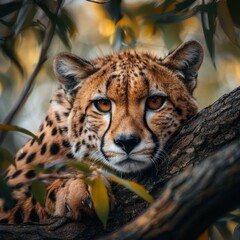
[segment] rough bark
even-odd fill
[[[194,168],[189,168],[182,173],[169,181],[159,199],[141,216],[131,223],[127,225],[117,232],[101,239],[103,240],[120,239],[127,239],[131,240],[140,239],[176,239],[180,240],[191,239],[196,239],[198,235],[216,219],[234,206],[238,205],[240,201],[240,193],[239,189],[240,179],[240,140],[229,146],[224,148],[213,155]]]
[[[25,224],[16,226],[6,225],[0,225],[0,239],[25,239],[26,235],[30,239],[92,239],[103,236],[107,239],[152,239],[161,237],[161,239],[177,239],[193,239],[205,228],[214,222],[218,217],[239,204],[240,196],[238,189],[240,182],[240,141],[240,87],[230,93],[225,95],[209,107],[204,109],[187,123],[172,138],[169,142],[166,151],[168,155],[168,160],[159,163],[158,170],[154,169],[132,179],[145,185],[157,200],[147,209],[148,205],[139,198],[120,186],[112,186],[118,202],[116,209],[111,213],[106,231],[102,227],[97,220],[88,219],[87,224],[72,222],[67,219],[52,219],[44,224]],[[118,229],[116,233],[104,236]],[[146,208],[146,212],[137,218]],[[121,227],[133,220],[133,222],[121,228]]]

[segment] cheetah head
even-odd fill
[[[132,50],[101,58],[89,62],[69,53],[61,53],[55,58],[54,67],[56,76],[62,85],[66,96],[71,102],[71,112],[68,118],[68,133],[73,155],[78,161],[87,156],[104,163],[118,171],[127,173],[140,171],[156,163],[160,159],[166,142],[179,127],[184,122],[197,112],[197,104],[192,94],[197,82],[197,72],[202,62],[203,56],[203,50],[198,42],[190,41],[181,45],[163,59],[144,53],[138,53]]]

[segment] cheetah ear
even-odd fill
[[[56,57],[54,61],[54,71],[56,76],[59,81],[63,86],[66,91],[70,91],[74,89],[81,81],[89,76],[98,70],[98,69],[94,67],[91,63],[87,61],[82,59],[75,55],[70,53],[61,53],[56,56]]]
[[[168,67],[174,70],[177,70],[180,75],[182,78],[182,80],[192,94],[197,84],[197,79],[198,71],[200,67],[203,60],[203,49],[201,45],[196,41],[189,41],[182,44],[178,47],[172,52],[164,59],[163,58],[163,63]]]

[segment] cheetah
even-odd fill
[[[37,134],[40,142],[33,139],[28,141],[16,154],[16,160],[17,168],[10,166],[6,174],[6,181],[11,188],[15,205],[11,210],[4,200],[0,198],[0,222],[12,224],[32,221],[37,222],[42,222],[53,216],[65,216],[82,221],[85,215],[91,215],[93,211],[87,203],[89,199],[89,192],[87,187],[76,172],[71,178],[65,179],[61,177],[67,172],[58,172],[57,178],[47,180],[47,197],[44,206],[35,201],[31,193],[30,182],[37,178],[37,174],[32,167],[33,164],[41,166],[58,161],[66,161],[70,159],[81,161],[87,157],[105,164],[120,173],[131,174],[145,170],[158,162],[167,141],[178,128],[198,111],[197,103],[193,96],[193,92],[197,84],[197,74],[203,59],[203,49],[197,41],[189,41],[182,44],[164,58],[159,58],[148,53],[141,53],[134,50],[127,50],[90,61],[86,61],[71,53],[61,53],[56,56],[54,63],[54,72],[61,85],[52,97],[46,118],[41,125]]]

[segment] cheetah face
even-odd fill
[[[101,122],[102,127],[100,133],[98,149],[101,151],[102,157],[111,166],[119,171],[130,172],[138,171],[143,169],[155,162],[160,155],[160,153],[165,143],[168,138],[166,130],[162,131],[160,125],[156,124],[164,113],[172,114],[171,107],[166,111],[168,105],[167,96],[165,92],[156,89],[152,90],[148,89],[145,79],[135,70],[135,75],[138,75],[137,80],[129,75],[118,74],[114,73],[114,79],[110,75],[111,81],[108,87],[108,91],[103,91],[106,86],[101,86],[101,90],[102,94],[95,92],[92,99],[91,113]],[[169,127],[169,131],[174,130],[168,123],[164,125]],[[177,120],[173,127],[174,129],[180,124]]]
[[[74,157],[79,160],[87,156],[104,163],[118,171],[127,173],[140,171],[155,163],[161,158],[165,144],[178,127],[197,112],[197,106],[192,94],[196,84],[196,75],[202,61],[202,49],[199,43],[192,41],[181,45],[164,59],[159,59],[148,54],[138,53],[134,51],[122,52],[118,54],[87,62],[71,54],[63,53],[58,55],[55,62],[55,72],[57,77],[63,85],[67,96],[72,96],[72,109],[68,120],[69,128],[69,137]]]

